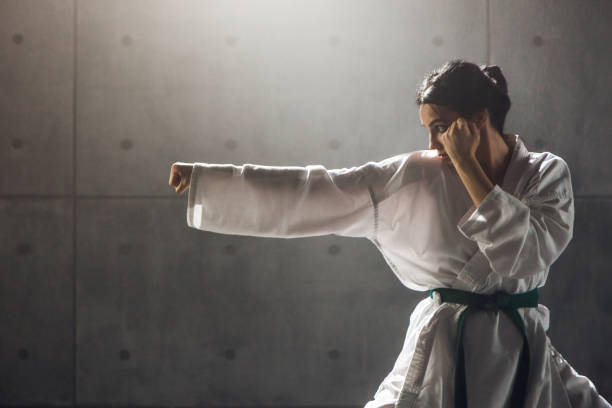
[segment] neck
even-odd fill
[[[495,184],[501,185],[503,180],[506,169],[509,162],[511,152],[509,147],[500,133],[493,129],[489,129],[482,133],[479,147],[477,151],[477,158],[485,172],[491,181]]]

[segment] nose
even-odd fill
[[[439,141],[433,137],[432,133],[430,131],[429,136],[429,148],[430,150],[434,150],[443,151],[443,147]]]

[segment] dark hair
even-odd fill
[[[478,65],[459,59],[454,59],[447,62],[442,66],[428,73],[425,77],[418,89],[416,99],[417,105],[426,104],[433,104],[445,106],[455,111],[464,117],[469,118],[478,110],[484,108],[488,110],[492,126],[503,136],[503,129],[506,116],[511,106],[511,102],[508,93],[506,80],[498,65]]]

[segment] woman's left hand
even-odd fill
[[[462,117],[458,117],[440,137],[440,141],[443,145],[445,151],[454,163],[464,160],[468,160],[476,157],[476,150],[479,144],[480,136],[475,125]]]

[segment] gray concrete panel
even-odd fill
[[[426,295],[403,288],[374,246],[366,240],[331,236],[287,240],[226,235],[188,229],[185,222],[186,196],[178,198],[166,182],[173,161],[281,165],[323,164],[330,168],[351,166],[427,147],[427,133],[420,125],[414,94],[424,74],[454,56],[484,64],[487,55],[505,71],[513,104],[505,131],[520,133],[536,151],[551,150],[569,161],[577,197],[575,239],[552,268],[540,302],[551,308],[550,338],[578,372],[591,378],[603,396],[612,401],[610,312],[608,237],[612,222],[610,201],[585,194],[610,194],[608,159],[611,115],[608,93],[611,87],[609,27],[611,3],[598,0],[578,7],[575,2],[432,1],[283,1],[99,0],[77,1],[77,72],[74,68],[73,0],[0,0],[0,125],[7,147],[0,150],[0,194],[70,194],[72,190],[73,120],[77,130],[77,193],[85,195],[156,195],[158,199],[78,198],[76,328],[73,319],[72,200],[40,199],[1,199],[3,272],[0,297],[3,309],[0,385],[0,404],[70,404],[76,373],[77,404],[157,405],[361,405],[371,398],[400,351],[412,308]],[[74,329],[78,343],[75,374],[73,357]],[[72,106],[75,80],[77,85],[77,109]],[[490,13],[490,38],[487,34],[487,9]]]
[[[72,191],[73,87],[73,1],[67,0],[37,1],[1,0],[0,5],[0,133],[4,144],[0,151],[0,194],[67,194]]]
[[[554,1],[515,1],[491,0],[491,62],[501,66],[508,79],[509,91],[513,104],[508,116],[508,131],[520,133],[531,144],[532,150],[553,152],[563,156],[572,168],[576,194],[612,194],[610,161],[612,150],[612,105],[609,100],[612,87],[612,44],[610,40],[610,22],[612,18],[612,2],[604,0],[579,3],[570,0]]]
[[[103,1],[79,2],[78,81],[78,160],[77,189],[80,194],[173,194],[167,187],[169,165],[174,161],[274,165],[322,164],[331,167],[348,167],[429,146],[426,131],[420,126],[417,107],[413,102],[417,87],[425,74],[453,55],[482,62],[486,59],[486,0],[463,2],[433,1],[428,3],[395,1],[382,5],[374,1],[210,2],[184,1]]]
[[[576,199],[576,215],[574,236],[567,249],[552,266],[546,284],[541,291],[541,302],[551,310],[549,336],[553,344],[579,373],[588,377],[593,381],[598,390],[608,401],[612,401],[612,352],[610,345],[612,338],[612,296],[609,291],[612,286],[612,274],[610,274],[610,245],[609,232],[612,228],[612,201],[608,199]]]
[[[49,404],[68,405],[73,397],[74,348],[73,277],[72,205],[69,199],[0,199],[0,310],[0,405],[35,404]]]
[[[401,347],[412,309],[424,295],[407,289],[396,279],[375,247],[367,240],[333,236],[292,239],[243,237],[188,229],[180,220],[184,217],[185,203],[178,200],[80,199],[78,210],[78,359],[77,376],[79,404],[191,405],[240,404],[359,404],[367,400],[390,369]]]

